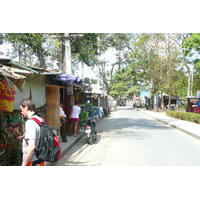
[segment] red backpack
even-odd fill
[[[54,162],[58,161],[61,157],[61,147],[60,147],[58,138],[54,133],[53,131],[44,121],[42,122],[36,118],[33,117],[29,119],[31,119],[35,121],[40,127],[40,136],[38,140],[36,142],[35,153],[37,158],[44,161],[50,162]]]

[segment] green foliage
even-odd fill
[[[103,83],[103,84],[111,95],[116,96],[130,96],[137,93],[138,95],[141,89],[151,90],[152,94],[156,94],[160,91],[169,94],[181,96],[185,96],[187,92],[187,79],[188,75],[181,67],[181,51],[177,51],[177,46],[175,42],[179,42],[180,38],[172,39],[173,34],[157,33],[140,33],[136,34],[124,33],[82,33],[83,37],[71,37],[69,39],[71,43],[72,61],[75,67],[80,61],[93,68],[95,68]],[[50,33],[46,34],[42,33],[8,33],[6,34],[0,34],[0,45],[4,40],[12,43],[18,53],[19,49],[23,56],[33,62],[33,55],[37,56],[40,61],[45,61],[48,66],[55,62],[59,63],[61,59],[61,40],[59,36],[64,35],[60,33]],[[190,56],[200,52],[200,33],[192,33],[188,39],[186,39],[184,45],[185,55]],[[113,49],[117,51],[116,56],[116,61],[110,64],[110,60],[103,60],[100,56],[109,49]],[[194,78],[193,91],[199,90],[198,73]],[[194,60],[195,67],[200,73],[200,60]],[[96,83],[97,81],[92,80],[92,83]],[[85,84],[90,80],[85,80]],[[189,34],[181,34],[185,36]]]
[[[184,97],[187,96],[187,77],[183,70],[176,70],[174,71],[173,82],[173,93],[180,97]]]
[[[200,51],[200,33],[192,33],[188,39],[186,39],[184,45],[183,43],[184,50],[184,54],[189,56],[193,56],[195,52],[191,50],[194,50],[198,52]]]
[[[166,112],[168,116],[179,119],[188,121],[200,124],[200,114],[189,112],[183,112],[173,111],[167,110]]]
[[[199,59],[196,58],[198,56],[196,55],[200,53],[200,33],[192,33],[188,39],[186,39],[184,45],[183,44],[184,49],[184,53],[186,56],[193,57],[193,56],[196,57],[193,60],[195,68],[200,72],[200,63]]]
[[[17,44],[22,43],[27,45],[34,51],[32,52],[36,52],[42,43],[44,43],[46,40],[43,33],[16,33],[18,34],[14,33],[7,33],[5,39],[13,43],[13,44]],[[47,53],[46,51],[45,53]]]
[[[90,80],[90,78],[86,77],[84,78],[84,84],[90,84],[91,83],[91,84],[97,84],[97,79],[92,79]],[[90,81],[92,81],[90,82]]]
[[[93,79],[91,80],[92,84],[97,84],[97,79]]]
[[[86,77],[84,79],[84,84],[90,84],[90,78]]]
[[[71,50],[73,58],[76,54],[76,59],[85,63],[86,65],[91,66],[92,66],[94,62],[96,57],[98,54],[98,34],[94,33],[83,33],[83,37],[77,38],[76,39],[72,38],[70,39],[74,42],[71,45]]]
[[[83,120],[87,119],[89,113],[85,111],[82,111],[79,116],[80,121],[85,121]]]
[[[86,122],[87,117],[88,119],[89,113],[85,111],[81,111],[81,112],[79,116],[79,120],[80,118],[79,123],[80,128],[81,127],[85,126]]]
[[[180,66],[181,62],[178,56],[181,53],[177,51],[178,47],[172,38],[173,36],[172,34],[154,33],[141,33],[143,34],[138,34],[132,39],[132,43],[134,51],[130,54],[129,58],[131,62],[126,68],[125,77],[129,79],[129,83],[126,83],[132,88],[128,87],[127,93],[135,92],[136,93],[143,89],[150,90],[152,94],[157,94],[162,92],[172,95],[176,95],[185,96],[187,89],[187,77],[185,73]]]
[[[124,96],[126,91],[128,90],[127,84],[127,80],[126,82],[124,74],[119,71],[117,71],[115,76],[114,79],[110,93],[110,95],[116,97],[117,95]]]
[[[1,32],[0,35],[0,45],[3,44],[4,36]]]
[[[44,68],[46,68],[46,66],[45,57],[50,55],[49,52],[50,51],[47,51],[45,47],[45,42],[46,44],[47,40],[46,34],[40,33],[6,33],[5,36],[5,41],[10,42],[13,46],[15,49],[17,46],[18,57],[22,56],[23,52],[25,54],[24,56],[25,58],[29,55],[26,54],[33,55],[33,54],[38,58],[39,62],[39,65]],[[26,60],[25,59],[25,63],[22,64],[26,64]]]

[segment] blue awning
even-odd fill
[[[74,83],[80,84],[84,83],[82,82],[84,81],[77,76],[74,76],[66,74],[60,74],[56,76],[56,80],[61,81],[65,83],[67,83],[71,85]]]

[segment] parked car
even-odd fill
[[[120,103],[120,106],[125,106],[125,104],[122,100]]]

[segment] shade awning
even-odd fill
[[[22,75],[18,74],[15,73],[13,69],[12,71],[12,68],[10,68],[4,67],[0,69],[0,73],[5,77],[12,81],[17,87],[18,89],[22,90],[26,80],[26,77]]]
[[[82,84],[83,82],[84,81],[77,76],[74,76],[66,74],[60,74],[56,76],[56,80],[61,81],[65,83],[67,83],[71,85],[74,83],[78,84]]]
[[[92,87],[89,85],[81,84],[73,83],[73,87],[74,86],[81,89],[83,92],[92,90]]]

